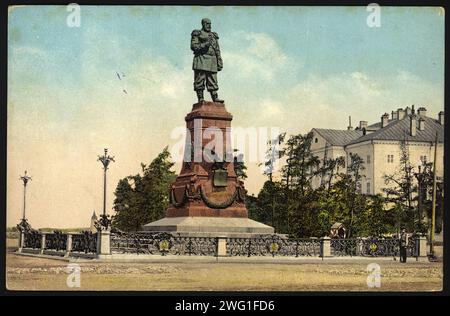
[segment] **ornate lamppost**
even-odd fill
[[[106,147],[104,150],[104,155],[102,156],[98,156],[98,161],[102,162],[104,173],[104,182],[103,203],[103,213],[100,217],[99,224],[105,228],[106,229],[108,228],[110,221],[107,216],[106,213],[106,178],[108,167],[111,161],[115,163],[114,156],[111,156],[107,155],[108,150]]]
[[[24,188],[23,195],[24,193],[23,200],[23,213],[22,217],[21,224],[25,224],[27,220],[26,219],[26,191],[27,183],[32,180],[31,176],[29,176],[28,177],[27,172],[25,169],[24,176],[20,176],[19,180],[23,181]]]
[[[436,194],[437,186],[436,182],[437,182],[436,176],[437,154],[438,138],[438,134],[437,130],[435,135],[434,150],[433,171],[433,181],[432,202],[432,218],[431,222],[430,241],[430,259],[435,261],[436,257],[434,251],[435,230],[436,206]]]
[[[27,175],[27,171],[25,170],[24,176],[19,176],[19,180],[23,181],[24,188],[23,207],[23,213],[22,218],[20,222],[17,226],[17,228],[20,234],[19,235],[19,245],[18,252],[22,252],[23,246],[24,248],[25,238],[25,234],[30,231],[31,231],[31,227],[26,218],[26,189],[27,183],[31,180],[32,180],[30,176]]]

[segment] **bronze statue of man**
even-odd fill
[[[218,91],[217,76],[217,72],[222,70],[223,64],[220,53],[220,49],[218,41],[219,37],[217,33],[211,31],[211,21],[205,17],[201,22],[202,26],[202,30],[193,30],[191,36],[191,49],[194,54],[193,64],[194,76],[194,90],[197,92],[198,102],[203,102],[204,100],[203,92],[205,88],[205,81],[206,83],[206,88],[211,94],[212,100],[215,102],[225,102],[218,98],[217,89]]]

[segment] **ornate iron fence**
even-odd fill
[[[331,239],[330,241],[330,245],[331,255],[334,256],[357,256],[358,240],[354,239],[342,239],[338,238],[340,239]]]
[[[41,242],[42,234],[35,230],[29,230],[24,232],[24,247],[27,248],[37,249],[41,248]]]
[[[267,236],[263,236],[251,238],[227,238],[227,255],[230,256],[279,256],[291,256],[295,257],[304,256],[321,256],[321,248],[322,242],[318,239],[284,239],[277,235],[271,235]]]
[[[332,256],[354,256],[377,257],[386,257],[393,256],[391,257],[399,256],[400,250],[400,242],[398,238],[356,238],[354,239],[331,239],[330,243]],[[407,246],[408,256],[417,257],[419,253],[418,248],[419,244],[417,238],[411,238],[408,247]]]
[[[163,256],[167,254],[176,255],[190,255],[213,256],[217,256],[217,238],[213,237],[186,237],[176,236],[166,233],[147,233],[143,232],[131,233],[116,232],[111,234],[111,248],[112,252],[119,253],[152,254],[159,254]]]
[[[66,250],[67,238],[67,234],[65,234],[60,231],[54,231],[54,233],[52,233],[46,234],[45,243],[45,250],[54,250],[58,251],[62,250]]]
[[[113,253],[127,253],[161,255],[178,255],[217,256],[219,239],[215,237],[187,237],[177,236],[167,233],[155,233],[145,232],[127,233],[116,231],[111,233],[111,249]],[[277,235],[262,235],[257,237],[247,238],[226,238],[226,256],[270,256],[299,257],[303,256],[318,257],[323,257],[324,239],[313,238],[293,239],[284,238]],[[330,239],[330,255],[335,257],[340,256],[387,257],[400,256],[400,240],[394,236],[390,238],[364,238]],[[86,231],[79,234],[72,234],[71,252],[97,254],[97,234]],[[44,249],[49,250],[63,251],[67,250],[67,234],[57,231],[46,234]],[[42,233],[35,230],[26,230],[24,234],[24,248],[38,249],[42,247]],[[409,238],[407,249],[407,256],[418,258],[420,251],[420,242],[416,236]]]
[[[85,231],[80,234],[73,234],[72,237],[72,246],[71,251],[73,252],[88,253],[96,253],[97,251],[97,235],[98,234],[87,231]]]

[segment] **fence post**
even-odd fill
[[[21,253],[23,249],[25,241],[25,233],[22,231],[20,231],[19,234],[19,245],[18,252]]]
[[[111,249],[110,244],[111,234],[110,230],[102,230],[104,229],[97,231],[97,256],[104,259],[109,257],[110,255],[111,257]]]
[[[219,257],[223,257],[227,255],[227,251],[226,253],[227,247],[227,240],[225,236],[219,236],[218,239],[217,256]]]
[[[418,248],[419,246],[418,252],[419,250],[418,256],[421,257],[427,257],[427,240],[426,236],[420,236],[418,239]]]
[[[327,257],[331,257],[331,238],[327,236],[321,238],[321,256],[322,258]]]
[[[41,233],[41,243],[40,254],[44,254],[46,239],[46,233]]]
[[[72,249],[72,234],[67,234],[66,245],[66,250],[64,258],[65,257],[69,257],[70,253]]]
[[[356,240],[356,244],[357,244],[355,256],[363,256],[364,254],[364,247],[365,241],[368,239],[365,237],[357,237]]]

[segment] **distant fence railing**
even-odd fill
[[[288,239],[282,238],[276,235],[271,235],[267,236],[263,236],[254,238],[227,238],[227,256],[248,256],[246,257],[254,256],[288,256],[296,257],[303,256],[321,256],[322,250],[322,241],[316,238],[304,239]]]
[[[43,254],[45,251],[62,252],[68,255],[74,253],[97,254],[97,233],[87,232],[87,231],[80,233],[64,233],[61,231],[55,231],[51,233],[47,232],[40,232],[36,230],[30,230],[22,233],[23,235],[23,242],[22,247],[26,249],[40,250]]]
[[[330,242],[331,256],[352,256],[375,257],[388,257],[390,256],[395,257],[400,255],[400,240],[397,238],[356,238],[352,239],[331,239]],[[407,255],[411,257],[419,257],[419,243],[417,238],[410,238],[407,247]]]
[[[361,238],[331,239],[327,237],[321,238],[310,238],[292,239],[283,237],[279,235],[262,235],[249,238],[215,237],[198,237],[182,236],[165,233],[139,232],[130,233],[115,231],[107,235],[107,249],[106,254],[116,254],[196,256],[261,257],[340,257],[344,256],[375,257],[395,257],[400,255],[400,240],[394,237],[390,238]],[[106,253],[99,250],[99,245],[104,245],[104,241],[100,243],[100,236],[104,233],[94,233],[87,231],[79,233],[64,233],[58,230],[51,233],[46,233],[33,230],[22,232],[23,240],[21,248],[28,249],[39,249],[41,253],[64,253],[65,256],[86,254],[97,255]],[[426,256],[426,237],[410,237],[406,248],[408,257]]]
[[[40,249],[41,247],[41,242],[42,240],[41,235],[42,234],[37,231],[30,231],[24,234],[24,247],[27,248],[36,249]]]
[[[116,253],[153,254],[168,255],[166,254],[177,255],[186,255],[215,256],[217,255],[217,238],[213,237],[188,237],[176,236],[166,233],[148,233],[143,232],[139,233],[113,233],[111,236],[111,252]]]
[[[72,237],[72,243],[71,252],[76,252],[88,254],[89,253],[97,253],[97,233],[93,233],[88,231],[77,234],[73,234]]]
[[[45,234],[45,246],[44,250],[53,250],[57,251],[66,250],[67,246],[67,234],[65,234],[60,231],[56,231],[53,233],[49,233]]]

